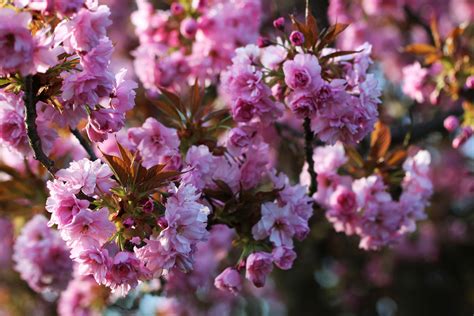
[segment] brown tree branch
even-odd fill
[[[47,170],[53,177],[57,170],[54,165],[54,163],[44,152],[42,148],[42,142],[37,130],[36,119],[37,118],[36,103],[37,87],[34,81],[33,76],[29,75],[24,78],[23,90],[24,92],[25,116],[25,122],[27,133],[28,139],[31,147],[33,151],[34,159],[38,160]]]
[[[89,156],[91,160],[94,160],[98,159],[91,145],[87,140],[80,132],[79,130],[70,128],[70,130],[73,135],[74,135],[81,145],[85,150]]]
[[[448,111],[444,112],[440,112],[435,115],[431,120],[424,122],[405,127],[399,128],[392,128],[392,145],[398,145],[403,143],[407,135],[409,134],[410,142],[415,142],[421,140],[425,138],[432,133],[439,132],[447,135],[448,131],[444,127],[444,121],[448,116],[452,115],[459,116],[463,113],[463,109],[459,104],[452,109]]]
[[[314,169],[313,150],[314,139],[314,135],[311,129],[310,125],[311,121],[309,117],[305,117],[303,126],[305,138],[305,158],[308,165],[308,171],[310,175],[311,180],[309,190],[309,195],[312,196],[317,190],[317,175]]]

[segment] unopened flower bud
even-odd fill
[[[460,134],[453,140],[452,145],[453,148],[457,149],[463,145],[473,134],[473,131],[471,127],[469,126],[462,128]]]
[[[170,9],[172,14],[175,15],[180,15],[184,12],[184,8],[181,4],[177,2],[173,2],[171,5]]]
[[[133,219],[129,217],[130,218],[125,219],[123,222],[123,226],[126,228],[130,228],[134,225],[134,221]]]
[[[277,29],[281,31],[283,31],[285,27],[285,19],[282,17],[280,17],[278,18],[273,21],[273,26]]]
[[[142,207],[143,211],[146,213],[152,213],[154,209],[154,203],[152,199],[149,199]]]
[[[290,35],[290,41],[293,46],[300,46],[304,43],[305,39],[303,33],[302,33],[298,31],[293,31]]]
[[[271,45],[271,41],[268,38],[260,36],[257,40],[257,46],[261,48],[267,47],[267,46]]]
[[[459,127],[459,121],[457,117],[453,115],[449,115],[444,121],[444,126],[447,131],[452,132]]]
[[[192,18],[186,18],[181,22],[180,31],[183,36],[184,37],[190,39],[194,38],[198,28],[198,25],[196,21]]]

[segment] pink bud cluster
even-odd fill
[[[15,263],[14,269],[19,272],[22,279],[26,281],[33,290],[40,293],[58,294],[66,288],[68,283],[72,276],[73,264],[69,257],[70,253],[66,245],[59,235],[58,232],[48,227],[46,218],[41,215],[35,215],[23,228],[15,243],[14,248],[13,259]]]
[[[323,141],[332,144],[339,140],[345,143],[357,143],[371,131],[378,116],[377,106],[380,102],[380,87],[373,74],[367,72],[372,61],[370,57],[371,47],[368,43],[356,48],[357,53],[340,57],[329,58],[330,62],[341,69],[342,74],[328,81],[322,77],[322,70],[319,60],[337,51],[333,49],[323,49],[323,56],[318,56],[312,53],[298,50],[294,53],[293,48],[287,44],[272,45],[262,48],[252,45],[237,49],[232,65],[222,76],[221,89],[231,108],[233,117],[236,121],[244,123],[257,121],[264,123],[273,122],[283,114],[283,105],[278,100],[284,101],[297,118],[310,118],[312,131]]]
[[[133,13],[132,20],[136,28],[136,33],[140,41],[140,45],[134,53],[136,73],[146,88],[154,92],[160,87],[171,89],[176,89],[195,79],[215,81],[220,72],[229,64],[236,48],[255,41],[257,37],[262,13],[260,0],[202,1],[193,1],[191,5],[186,5],[179,1],[172,2],[170,10],[155,10],[150,2],[146,0],[139,0],[138,5],[138,11]]]
[[[348,175],[343,175],[338,172],[348,160],[343,147],[339,142],[332,146],[319,147],[315,150],[314,159],[317,173],[318,189],[314,196],[315,200],[327,209],[326,216],[337,232],[343,232],[348,235],[357,234],[361,239],[359,245],[364,250],[376,250],[386,245],[390,245],[398,241],[404,234],[415,231],[416,222],[426,218],[425,210],[433,190],[433,186],[429,175],[431,158],[428,151],[421,150],[414,155],[407,158],[403,165],[405,174],[401,184],[402,193],[397,200],[392,197],[381,175],[375,173],[369,176],[356,179]],[[305,171],[302,175],[302,182],[307,181]]]

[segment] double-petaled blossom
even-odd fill
[[[229,160],[224,156],[216,156],[212,154],[207,146],[202,145],[198,146],[192,146],[187,152],[185,161],[187,166],[184,169],[189,171],[182,175],[183,182],[191,184],[199,190],[203,189],[206,187],[213,188],[217,188],[215,181],[220,180],[225,182],[228,186],[234,190],[238,190],[239,187],[240,171],[237,165],[233,161]]]
[[[112,172],[108,166],[104,164],[99,160],[92,161],[85,158],[80,160],[71,162],[69,168],[59,170],[56,174],[57,181],[61,181],[66,183],[67,187],[73,190],[77,193],[81,191],[85,194],[91,196],[102,192],[106,193],[117,183],[111,178]]]
[[[85,4],[86,0],[15,0],[14,2],[16,7],[23,8],[27,7],[29,10],[40,11],[44,14],[48,15],[56,13],[61,16],[67,16],[72,14],[78,11]]]
[[[97,301],[100,291],[100,287],[91,276],[85,276],[79,275],[69,282],[68,286],[61,294],[58,303],[58,314],[62,316],[75,316],[80,315],[97,316],[101,315],[100,310],[95,310],[92,302]]]
[[[317,89],[321,86],[323,82],[321,76],[321,68],[317,59],[314,55],[308,54],[297,54],[293,60],[286,61],[283,65],[283,70],[285,77],[285,83],[292,89],[297,90],[308,90]]]
[[[165,126],[153,118],[148,118],[141,127],[131,128],[128,131],[128,137],[130,142],[139,154],[144,167],[149,168],[158,164],[163,163],[171,164],[172,167],[178,168],[180,164],[179,149],[180,142],[176,130]]]
[[[26,281],[32,289],[37,292],[44,293],[59,292],[65,289],[71,277],[73,268],[73,264],[69,257],[69,251],[66,245],[57,232],[48,227],[46,218],[41,215],[36,215],[24,226],[21,233],[15,241],[13,259],[15,263],[15,269],[19,272],[22,279]]]
[[[55,28],[55,39],[57,43],[62,43],[64,48],[68,53],[72,53],[76,51],[83,52],[88,52],[100,44],[100,39],[106,35],[106,28],[112,24],[109,18],[110,14],[110,10],[106,5],[99,6],[94,12],[85,8],[81,9],[71,20],[64,20]]]
[[[355,179],[348,175],[341,175],[340,170],[348,159],[341,143],[316,148],[314,154],[315,168],[317,172],[318,191],[313,196],[318,203],[326,209],[326,217],[337,232],[343,232],[347,235],[357,234],[361,239],[359,246],[366,250],[377,250],[384,246],[395,244],[404,234],[415,231],[416,222],[426,218],[425,210],[433,190],[433,186],[430,176],[430,164],[431,160],[429,152],[421,150],[406,159],[403,165],[404,177],[401,184],[402,191],[398,200],[393,199],[381,176],[376,173],[366,177]],[[306,170],[301,174],[301,182],[308,183]]]
[[[263,73],[253,65],[242,63],[234,63],[222,76],[222,90],[226,98],[230,103],[234,119],[239,122],[249,122],[255,120],[259,120],[264,123],[272,122],[282,115],[282,105],[278,102],[273,101],[271,97],[271,90],[263,80]]]
[[[220,274],[216,277],[214,283],[215,287],[221,290],[229,291],[234,294],[238,294],[242,289],[242,282],[240,274],[236,269],[228,267]]]
[[[246,262],[246,272],[245,277],[250,281],[257,287],[264,287],[266,280],[266,278],[273,269],[272,259],[272,255],[270,253],[262,252],[254,252],[247,257]]]
[[[112,222],[109,221],[108,217],[109,213],[108,209],[104,208],[102,209],[93,211],[88,209],[84,209],[74,216],[71,222],[63,227],[61,230],[61,236],[71,248],[86,248],[92,243],[97,242],[102,245],[112,237],[116,229]]]
[[[356,196],[352,189],[342,185],[338,185],[337,187],[330,197],[329,202],[329,208],[325,215],[330,223],[331,222],[334,228],[338,232],[343,232],[349,235],[354,234],[359,224],[359,215],[357,212],[357,201]]]
[[[136,256],[133,252],[121,251],[116,253],[111,262],[106,278],[106,283],[112,290],[120,295],[124,295],[129,292],[131,288],[135,288],[137,285],[139,280],[149,278],[149,272],[143,265],[143,264]]]
[[[183,87],[185,83],[197,78],[209,82],[215,82],[220,74],[229,64],[239,46],[253,42],[257,39],[261,13],[261,5],[260,0],[245,0],[209,2],[198,1],[189,5],[191,10],[185,10],[180,3],[172,3],[169,10],[156,10],[149,1],[143,0],[138,2],[138,10],[132,14],[132,21],[135,26],[140,45],[134,53],[136,72],[146,88],[156,92],[160,87],[164,87],[178,90]]]
[[[25,112],[23,99],[23,93],[16,94],[0,90],[0,144],[6,146],[10,149],[19,153],[26,155],[31,152],[28,141],[25,123]],[[40,137],[43,151],[49,153],[57,136],[56,132],[50,128],[46,116],[42,111],[38,111],[38,116],[36,120],[38,135]],[[38,102],[37,109],[41,109],[41,105]]]
[[[416,221],[425,219],[426,217],[424,210],[429,205],[429,199],[433,192],[433,185],[431,179],[430,172],[431,156],[429,152],[425,150],[421,150],[413,156],[407,158],[403,165],[405,173],[402,183],[402,187],[403,191],[400,197],[400,203],[405,212],[405,218],[404,229],[410,232],[414,231],[416,227]]]
[[[200,196],[192,185],[186,184],[181,184],[179,188],[172,188],[170,197],[165,205],[166,210],[162,222],[163,229],[157,237],[152,237],[144,241],[146,245],[140,248],[135,248],[135,252],[137,256],[153,274],[160,274],[163,269],[170,269],[176,266],[178,268],[185,271],[189,271],[192,267],[193,257],[197,243],[206,240],[208,236],[207,225],[207,218],[210,212],[209,208],[198,202]]]
[[[46,36],[45,32],[40,31],[34,37],[28,27],[32,19],[31,14],[27,12],[16,12],[9,8],[0,8],[0,19],[2,22],[0,26],[0,75],[6,75],[18,72],[23,75],[27,75],[36,72],[45,72],[49,66],[53,66],[57,61],[56,54],[52,46],[51,38]]]
[[[403,219],[403,214],[395,201],[393,201],[385,186],[382,179],[379,176],[373,175],[366,178],[362,178],[354,181],[353,185],[353,189],[357,197],[359,207],[362,214],[358,234],[361,236],[360,247],[367,250],[378,249],[383,246],[391,244],[399,239],[400,235],[399,231],[401,227]]]

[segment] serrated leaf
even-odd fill
[[[103,157],[111,169],[117,179],[122,186],[126,186],[129,182],[130,177],[129,173],[129,169],[130,165],[128,165],[120,158],[116,156],[108,155],[101,151]]]
[[[433,46],[428,44],[418,43],[416,44],[411,44],[405,47],[405,52],[410,53],[421,55],[433,54],[437,54],[438,50]]]
[[[379,159],[384,157],[388,150],[390,146],[391,140],[391,133],[389,127],[380,121],[375,124],[374,130],[371,135],[369,157],[374,161],[378,161]]]
[[[387,166],[392,167],[400,166],[405,160],[407,156],[407,151],[403,149],[397,149],[389,154],[385,162]]]

